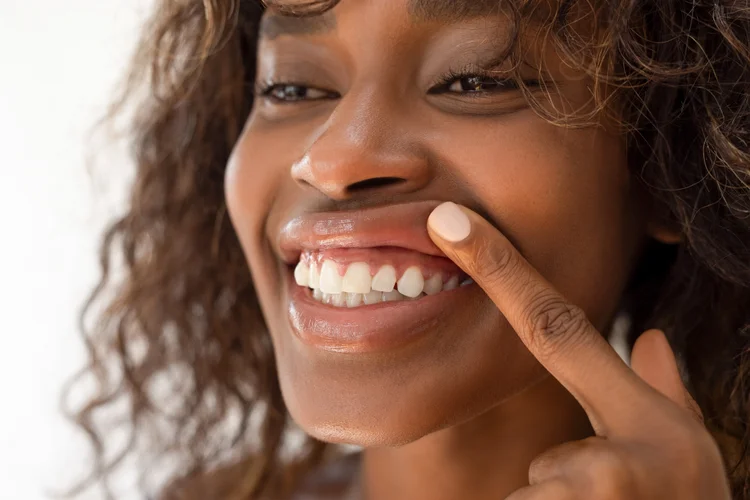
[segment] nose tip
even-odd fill
[[[430,182],[430,172],[428,160],[419,137],[412,134],[418,127],[399,100],[391,94],[388,86],[372,84],[352,85],[346,96],[342,98],[308,147],[303,157],[292,166],[292,176],[299,185],[313,187],[331,199],[342,200],[360,198],[377,194],[383,196],[401,194],[417,191]]]
[[[295,163],[292,169],[292,175],[299,185],[313,188],[334,200],[345,200],[374,194],[389,195],[402,194],[415,191],[427,184],[429,177],[426,161],[419,157],[397,153],[388,155],[365,148],[355,151],[351,148],[338,145],[334,150],[321,147],[313,148],[299,161]]]

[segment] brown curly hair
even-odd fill
[[[301,16],[330,9],[337,1],[270,2],[270,8],[256,0],[160,0],[139,46],[123,95],[112,109],[115,117],[135,102],[128,132],[137,171],[127,212],[106,231],[101,248],[102,279],[84,308],[81,321],[91,361],[70,388],[94,380],[95,392],[84,405],[67,410],[91,438],[98,461],[88,484],[98,482],[109,496],[108,478],[131,456],[141,457],[143,491],[155,490],[153,471],[168,470],[169,486],[158,495],[164,499],[213,498],[237,499],[280,498],[292,491],[306,472],[325,461],[334,448],[304,435],[294,447],[288,444],[295,431],[281,398],[272,351],[246,262],[226,213],[223,188],[225,165],[253,104],[257,32],[264,9],[273,8],[286,15]],[[530,91],[524,92],[541,117],[564,126],[585,126],[605,112],[622,125],[632,173],[650,192],[656,208],[684,237],[678,245],[653,244],[645,253],[622,303],[632,318],[631,342],[647,327],[663,328],[681,358],[690,387],[724,453],[735,498],[750,500],[750,137],[750,6],[746,0],[560,0],[551,12],[535,0],[498,1],[512,17],[513,30],[507,56],[520,58],[518,41],[530,26],[543,26],[549,40],[568,63],[594,79],[595,114],[588,116],[552,116]],[[125,438],[113,449],[113,424],[125,424]],[[575,29],[582,18],[593,31]]]

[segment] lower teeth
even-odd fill
[[[414,300],[427,295],[423,293],[414,298],[405,296],[395,290],[391,292],[371,292],[367,294],[352,294],[344,292],[339,294],[329,294],[321,292],[319,289],[313,289],[312,294],[313,298],[320,302],[338,307],[357,307],[363,305],[369,305],[384,302],[408,300]]]
[[[319,289],[312,289],[312,297],[317,301],[337,307],[348,308],[393,301],[414,300],[428,296],[423,292],[415,298],[405,296],[396,290],[389,292],[384,292],[372,291],[366,294],[350,293],[344,292],[337,294],[332,294],[324,293]],[[470,278],[466,278],[459,286],[466,286],[475,282]]]

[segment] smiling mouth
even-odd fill
[[[281,229],[276,242],[277,252],[286,267],[287,315],[291,331],[303,344],[330,352],[358,354],[389,351],[433,337],[440,338],[444,329],[452,330],[456,312],[475,308],[483,294],[481,289],[431,241],[426,228],[427,217],[441,201],[427,200],[348,211],[303,214],[288,221]]]
[[[343,308],[356,308],[380,303],[420,299],[474,283],[467,275],[452,263],[443,258],[426,255],[398,248],[383,247],[368,249],[334,249],[326,251],[304,251],[294,270],[294,276],[296,284],[309,290],[312,298],[320,303]]]
[[[292,333],[305,344],[325,351],[352,354],[360,354],[391,351],[438,334],[452,322],[456,312],[471,308],[483,292],[475,284],[460,286],[431,295],[421,293],[418,297],[384,301],[383,296],[394,297],[393,292],[377,292],[369,297],[379,297],[380,301],[367,304],[363,301],[357,306],[349,307],[343,299],[353,300],[349,292],[325,295],[309,287],[296,285],[291,269],[288,275],[289,296],[288,309],[288,318]],[[329,304],[322,301],[326,296]],[[333,304],[334,300],[343,305]]]

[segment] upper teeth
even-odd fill
[[[350,265],[347,269],[342,281],[341,291],[353,293],[368,293],[371,288],[371,278],[369,265],[365,263],[359,262]],[[334,266],[333,273],[339,275],[335,267]]]
[[[374,290],[384,292],[390,292],[394,289],[396,282],[396,271],[394,267],[390,265],[383,265],[372,278],[371,288]]]
[[[366,262],[357,262],[349,264],[343,276],[338,272],[338,264],[331,260],[324,260],[319,272],[316,264],[308,265],[300,260],[294,271],[294,276],[297,284],[315,289],[324,294],[363,294],[364,303],[368,302],[367,294],[381,292],[394,294],[399,293],[404,296],[414,298],[423,293],[432,295],[444,290],[449,290],[458,287],[458,276],[453,276],[443,284],[443,276],[437,272],[425,280],[423,271],[417,266],[408,267],[398,280],[396,269],[391,265],[382,265],[373,276],[370,267]]]
[[[407,269],[397,284],[398,291],[402,294],[408,297],[417,297],[422,293],[424,286],[424,279],[419,267],[413,266]]]

